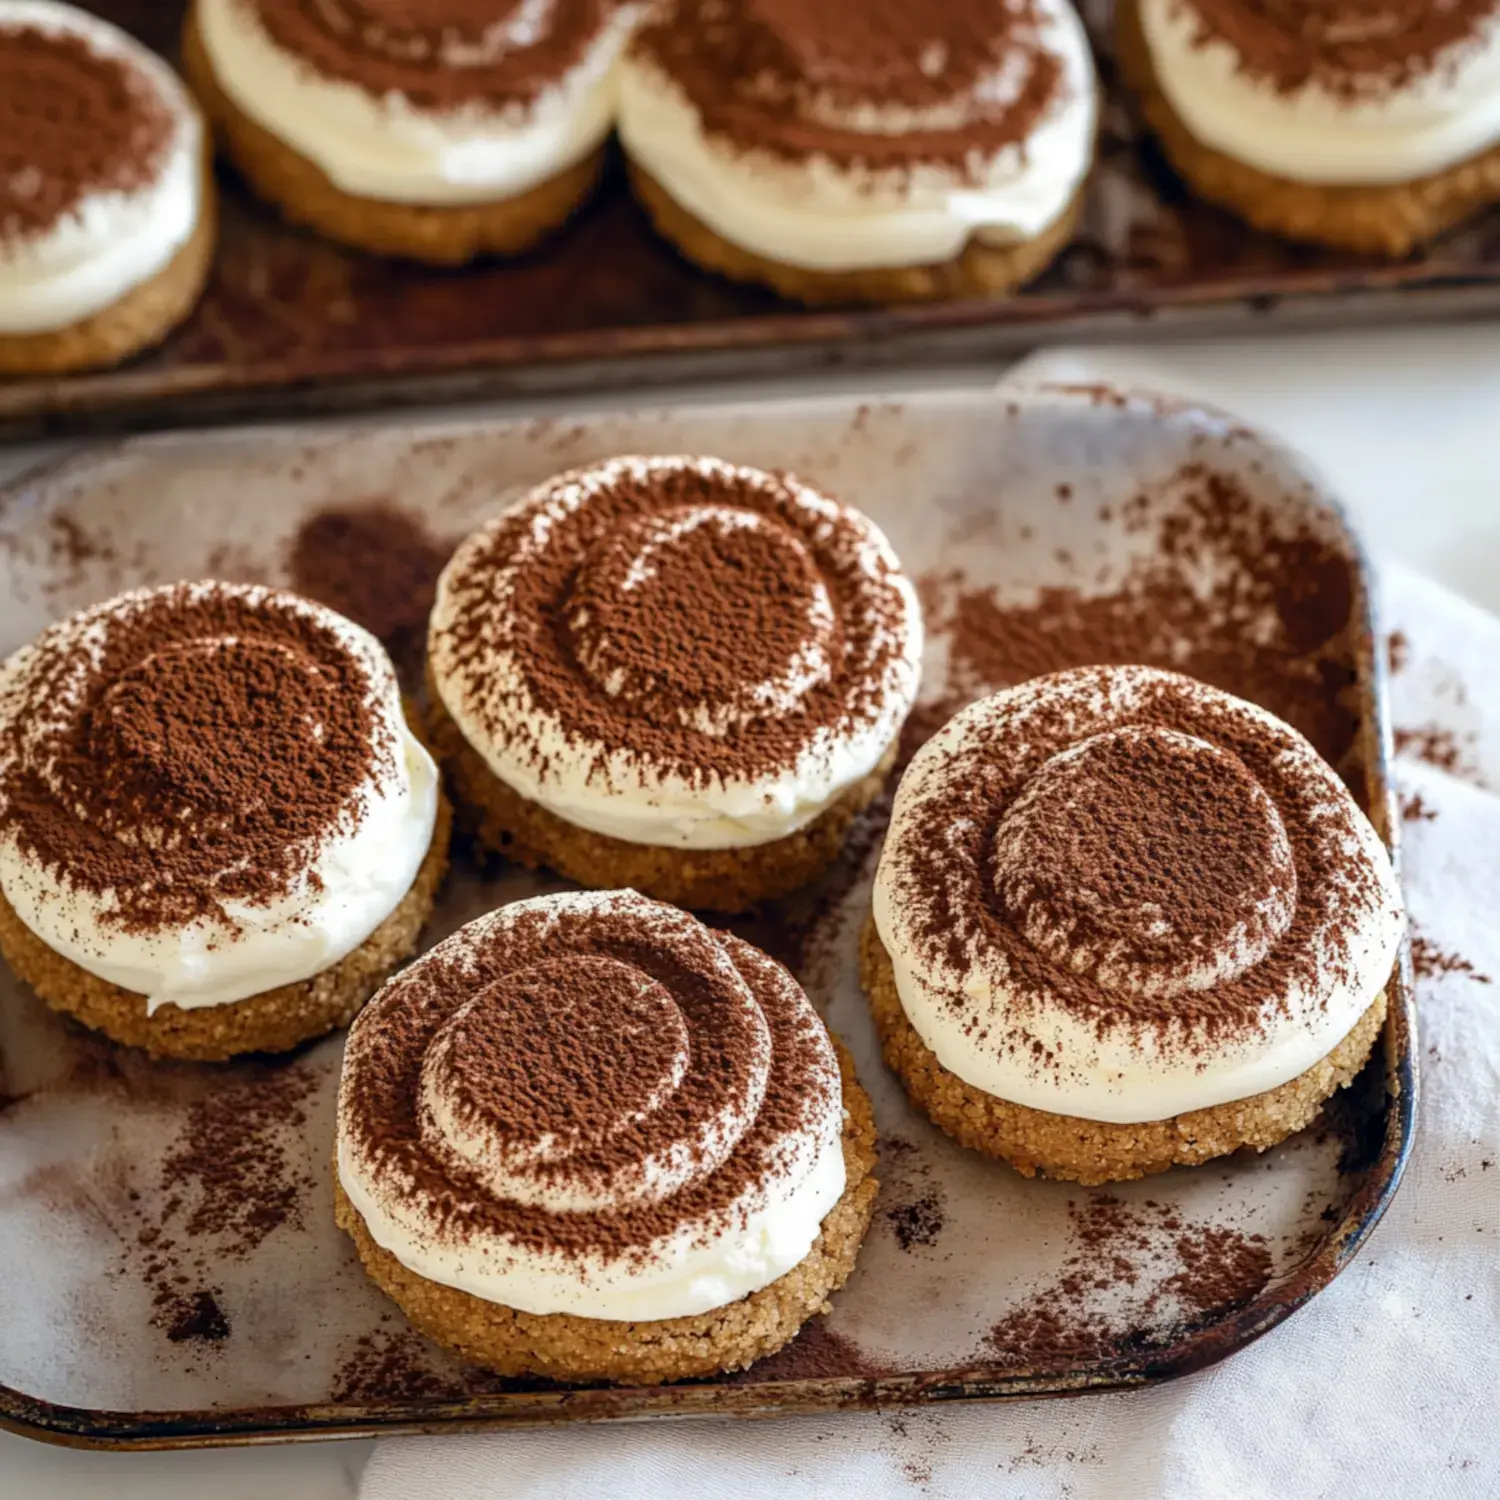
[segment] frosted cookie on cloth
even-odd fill
[[[1385,990],[1405,923],[1400,892],[1385,847],[1338,777],[1299,734],[1263,710],[1189,678],[1142,667],[1099,667],[1047,675],[966,708],[917,754],[899,786],[861,948],[863,977],[887,1059],[916,1104],[960,1143],[1009,1161],[1020,1170],[1092,1184],[1130,1179],[1249,1147],[1262,1151],[1307,1125],[1327,1098],[1352,1080],[1369,1057],[1387,1012]]]
[[[1364,253],[1404,256],[1490,204],[1500,201],[1500,4],[1495,0],[1459,0],[1437,5],[1398,0],[1120,0],[1119,49],[1123,70],[1172,163],[1197,193],[1272,233]]]
[[[338,1106],[335,1198],[338,1221],[352,1236],[367,1271],[427,1336],[502,1374],[652,1384],[737,1369],[789,1342],[850,1275],[876,1196],[873,1115],[849,1061],[788,971],[751,945],[629,891],[543,897],[516,903],[469,924],[393,979],[357,1020],[348,1040]]]
[[[630,887],[684,906],[735,912],[789,892],[821,874],[838,854],[851,820],[882,791],[918,684],[923,633],[916,595],[885,538],[866,517],[793,477],[698,457],[622,457],[548,480],[462,543],[440,578],[429,636],[430,731],[465,823],[484,846],[528,865],[545,865],[596,888]]]
[[[593,190],[615,115],[619,58],[640,7],[621,0],[193,0],[184,41],[185,66],[233,161],[255,189],[291,219],[356,248],[442,265],[526,250],[564,223]]]
[[[662,232],[691,260],[738,280],[764,283],[803,303],[898,302],[1008,292],[1043,271],[1071,236],[1096,145],[1097,86],[1087,37],[1067,0],[863,0],[855,15],[843,0],[677,0],[640,33],[625,59],[619,128],[636,191]]]
[[[138,590],[83,611],[50,628],[0,666],[0,955],[47,1003],[120,1041],[165,1056],[216,1061],[242,1052],[284,1050],[347,1022],[397,963],[413,953],[447,863],[449,814],[433,761],[407,726],[393,668],[376,640],[350,621],[296,596],[263,588],[205,582]]]
[[[102,19],[51,0],[0,0],[0,375],[52,374],[116,364],[159,342],[190,313],[207,281],[215,242],[216,212],[206,131],[187,90],[162,60]]]

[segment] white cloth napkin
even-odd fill
[[[840,1414],[762,1422],[648,1423],[383,1442],[363,1478],[362,1500],[528,1500],[606,1495],[618,1500],[769,1496],[873,1499],[917,1495],[1132,1500],[1136,1497],[1424,1496],[1424,1500],[1500,1495],[1500,911],[1500,620],[1395,567],[1381,574],[1386,621],[1396,634],[1392,703],[1404,804],[1405,884],[1418,946],[1422,1090],[1418,1142],[1398,1198],[1356,1264],[1287,1323],[1222,1365],[1143,1393],[1012,1405]]]

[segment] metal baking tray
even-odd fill
[[[168,1447],[689,1414],[735,1415],[1061,1394],[1147,1386],[1229,1356],[1294,1312],[1349,1263],[1394,1194],[1413,1135],[1417,1053],[1407,960],[1392,977],[1384,1044],[1362,1078],[1312,1129],[1277,1149],[1102,1191],[1031,1180],[955,1145],[913,1111],[883,1065],[855,975],[854,950],[882,825],[879,811],[857,828],[848,857],[823,885],[761,913],[739,929],[788,961],[855,1055],[880,1126],[882,1190],[873,1226],[850,1283],[788,1349],[739,1375],[655,1389],[576,1388],[474,1375],[425,1344],[366,1278],[332,1218],[327,1162],[341,1039],[221,1067],[153,1063],[60,1020],[0,973],[0,1262],[11,1268],[0,1326],[0,1424],[54,1442],[120,1448]],[[1040,387],[859,404],[843,399],[546,421],[312,432],[293,428],[140,438],[73,460],[0,493],[0,652],[14,649],[51,619],[130,584],[206,574],[300,584],[389,634],[406,671],[419,674],[421,592],[450,545],[514,490],[565,466],[622,451],[702,451],[799,471],[872,513],[922,583],[933,639],[909,750],[963,697],[1042,665],[1121,654],[1190,667],[1289,711],[1318,739],[1394,848],[1384,683],[1365,560],[1338,507],[1296,457],[1218,413],[1102,388]],[[517,870],[479,867],[461,851],[428,940],[495,905],[552,885]],[[1038,628],[1064,606],[1114,620],[1101,649]],[[1318,629],[1286,612],[1298,598],[1327,606]],[[1208,623],[1196,603],[1235,600]]]
[[[279,416],[368,405],[642,386],[648,383],[995,357],[1043,343],[1469,314],[1500,307],[1500,214],[1448,239],[1429,256],[1395,264],[1300,248],[1251,232],[1223,213],[1193,200],[1136,128],[1109,61],[1111,0],[1085,0],[1109,94],[1099,163],[1077,237],[1046,276],[1017,297],[858,311],[809,311],[697,271],[655,236],[615,167],[600,198],[568,230],[528,258],[460,271],[434,271],[354,254],[286,226],[225,171],[223,235],[215,275],[198,312],[158,351],[121,370],[56,379],[0,381],[0,438],[111,427],[174,426],[255,414]],[[120,22],[169,55],[176,50],[183,0],[90,0],[88,7]]]

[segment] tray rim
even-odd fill
[[[1438,262],[1234,277],[1137,290],[1055,292],[838,311],[804,309],[677,323],[655,323],[526,336],[497,336],[466,343],[295,356],[240,365],[221,361],[158,371],[148,364],[58,377],[0,379],[0,445],[50,437],[274,420],[279,416],[367,412],[382,406],[629,390],[713,378],[764,378],[981,360],[1070,342],[1149,341],[1182,336],[1241,333],[1271,324],[1289,328],[1366,326],[1373,316],[1394,323],[1422,318],[1460,318],[1500,311],[1500,268]]]
[[[1409,938],[1404,935],[1388,989],[1389,1011],[1382,1035],[1388,1104],[1380,1153],[1337,1224],[1293,1271],[1225,1318],[1202,1322],[1163,1348],[1121,1355],[1084,1370],[1023,1369],[998,1375],[979,1365],[887,1376],[498,1393],[443,1400],[424,1398],[176,1411],[129,1411],[86,1408],[40,1399],[0,1382],[0,1429],[56,1446],[113,1451],[204,1448],[553,1425],[565,1422],[705,1417],[767,1418],[780,1414],[887,1408],[929,1402],[1018,1401],[1143,1388],[1206,1368],[1247,1346],[1284,1321],[1336,1278],[1355,1258],[1394,1199],[1415,1141],[1419,1080],[1416,1011]],[[832,394],[797,403],[834,411],[868,407],[1096,404],[1104,391],[1109,401],[1145,404],[1159,417],[1195,415],[1230,425],[1240,437],[1258,443],[1309,485],[1309,498],[1335,518],[1347,541],[1356,576],[1356,665],[1371,819],[1401,874],[1400,823],[1391,774],[1389,683],[1378,597],[1367,549],[1343,502],[1307,459],[1279,439],[1214,405],[1126,385],[1022,381],[976,390],[942,390],[873,398]],[[140,449],[231,443],[245,434],[228,430],[215,433],[182,432],[127,439],[36,466],[0,487],[0,520],[41,482],[56,481]],[[420,439],[507,426],[524,427],[544,418],[499,417],[407,426]],[[312,447],[339,442],[353,429],[335,425],[280,424],[277,432]],[[623,411],[585,413],[570,421],[635,421],[669,409],[646,404]],[[775,400],[693,405],[694,414],[742,412],[776,405]]]

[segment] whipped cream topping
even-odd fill
[[[141,90],[168,121],[166,139],[128,186],[88,186],[57,219],[40,227],[13,224],[4,209],[8,195],[29,199],[44,194],[43,174],[66,166],[52,159],[61,122],[88,121],[98,111],[97,129],[119,132],[123,123],[107,113],[118,106],[88,96],[93,82],[58,65],[48,71],[45,88],[17,92],[0,102],[0,116],[8,133],[35,133],[44,144],[0,192],[0,336],[37,334],[59,330],[93,317],[163,271],[190,239],[202,214],[205,140],[201,117],[183,85],[161,59],[108,22],[52,0],[0,0],[0,55],[29,35],[80,39],[95,56],[120,63],[132,87]]]
[[[1301,736],[1262,709],[1182,676],[1145,668],[1089,668],[1040,678],[966,708],[918,753],[901,782],[875,885],[874,916],[907,1018],[944,1067],[983,1092],[1032,1108],[1114,1123],[1141,1123],[1219,1105],[1280,1086],[1316,1063],[1347,1035],[1387,982],[1405,923],[1400,893],[1386,850],[1338,777]]]
[[[194,14],[217,81],[238,109],[319,168],[336,187],[349,194],[387,202],[451,206],[512,198],[567,170],[599,147],[613,127],[618,91],[618,60],[639,17],[639,7],[629,4],[605,6],[603,21],[556,73],[526,95],[476,91],[456,104],[420,99],[391,86],[375,91],[354,79],[325,76],[276,42],[257,9],[258,0],[197,0]],[[453,74],[496,72],[509,60],[538,59],[557,22],[562,0],[498,7],[482,47],[454,41],[439,62]],[[353,20],[329,28],[339,36],[356,30]]]
[[[1453,166],[1500,144],[1500,5],[1477,17],[1471,31],[1425,65],[1390,80],[1381,67],[1305,68],[1302,81],[1278,80],[1250,67],[1229,40],[1217,34],[1189,0],[1139,0],[1141,22],[1160,88],[1177,115],[1200,142],[1259,170],[1292,181],[1332,185],[1388,185],[1416,180]],[[1379,16],[1368,18],[1369,56],[1378,60],[1396,46],[1413,17],[1393,4],[1383,26]],[[1306,22],[1282,44],[1296,56],[1318,46]],[[1360,42],[1353,22],[1346,21],[1337,39],[1346,45]]]
[[[916,596],[884,537],[867,519],[790,476],[776,476],[706,458],[625,457],[551,479],[465,541],[440,578],[429,643],[429,661],[437,694],[466,739],[502,782],[576,825],[627,841],[679,848],[745,848],[785,836],[806,825],[880,763],[915,700],[923,633]]]
[[[467,925],[391,981],[357,1020],[349,1036],[339,1097],[337,1155],[340,1184],[376,1242],[419,1275],[520,1311],[633,1321],[688,1316],[723,1306],[771,1283],[805,1258],[845,1186],[840,1072],[826,1030],[793,977],[760,951],[677,910],[626,891],[557,895],[518,902]]]
[[[0,889],[25,925],[49,947],[97,977],[145,997],[148,1014],[169,1002],[185,1010],[226,1004],[319,974],[364,942],[408,892],[433,838],[439,797],[436,766],[407,728],[393,667],[378,641],[351,621],[291,594],[256,587],[202,583],[133,591],[57,623],[0,667]]]
[[[723,78],[724,122],[707,118],[698,68],[716,30],[691,7],[647,32],[627,56],[621,84],[619,131],[626,152],[682,206],[723,238],[767,259],[815,271],[833,272],[945,262],[960,254],[971,239],[999,246],[1033,239],[1060,218],[1079,190],[1092,162],[1097,124],[1097,87],[1087,35],[1068,0],[1039,0],[1022,7],[994,6],[995,56],[946,98],[938,87],[918,105],[903,103],[882,71],[871,66],[852,88],[846,67],[821,72],[817,60],[791,44],[774,6],[745,6],[804,68],[785,77],[751,74]],[[931,34],[905,56],[904,86],[940,78],[969,37],[944,38],[942,12],[907,6],[913,26]]]

